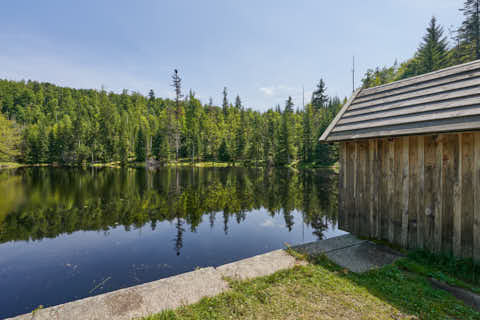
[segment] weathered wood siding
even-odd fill
[[[480,132],[461,133],[374,139],[340,143],[339,220],[341,228],[357,235],[390,241],[406,248],[423,248],[436,252],[442,252],[470,258],[480,261]]]

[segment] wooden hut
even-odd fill
[[[340,228],[359,235],[388,241],[406,248],[424,248],[431,251],[450,253],[456,256],[473,258],[480,261],[480,60],[376,87],[357,90],[332,122],[320,139],[325,142],[338,142],[340,158],[339,191],[339,220]]]

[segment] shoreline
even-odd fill
[[[126,165],[121,166],[120,162],[96,163],[87,163],[83,165],[73,165],[52,163],[32,164],[13,162],[0,162],[0,170],[14,169],[26,167],[47,167],[70,168],[118,168],[147,168],[149,169],[179,167],[206,168],[268,168],[264,165],[246,164],[243,162],[238,162],[234,165],[230,162],[200,161],[199,162],[181,161],[177,162],[173,161],[164,164],[157,161],[151,162],[130,162]],[[338,173],[338,163],[329,166],[321,165],[317,165],[313,163],[293,163],[292,165],[286,166],[272,166],[269,168],[286,168],[296,170],[306,170],[327,169],[331,169]]]

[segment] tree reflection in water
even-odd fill
[[[336,174],[329,170],[295,172],[287,169],[207,168],[165,168],[153,171],[141,169],[109,169],[105,168],[73,169],[47,168],[24,168],[13,171],[3,171],[0,175],[0,243],[22,240],[36,240],[56,237],[61,234],[68,234],[82,230],[106,230],[122,224],[126,230],[149,225],[154,231],[158,222],[168,221],[175,225],[177,238],[173,239],[175,253],[179,256],[183,245],[183,235],[187,227],[194,233],[201,222],[206,218],[212,229],[219,216],[223,221],[224,234],[229,233],[229,224],[244,222],[247,212],[264,207],[271,216],[282,215],[286,226],[290,231],[294,223],[292,212],[296,210],[302,213],[304,223],[312,227],[317,238],[321,239],[329,224],[336,224],[337,204]]]

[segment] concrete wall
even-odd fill
[[[339,220],[340,228],[358,235],[385,240],[406,248],[424,248],[431,251],[451,253],[459,257],[472,257],[480,262],[480,132],[461,133],[363,140],[340,143]]]

